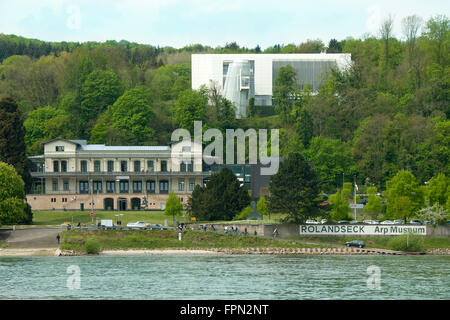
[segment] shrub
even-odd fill
[[[234,217],[234,220],[245,220],[253,211],[253,209],[249,206],[248,206],[243,209],[242,210],[239,214]]]
[[[393,238],[388,241],[388,245],[392,250],[401,251],[417,252],[425,250],[424,249],[424,241],[423,236],[422,236],[415,234],[411,234],[411,232],[408,236],[408,234],[404,234]]]
[[[100,251],[100,245],[97,239],[92,238],[88,238],[84,246],[86,253],[91,254],[98,254]]]

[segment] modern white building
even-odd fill
[[[192,54],[192,89],[197,90],[203,85],[210,87],[214,85],[221,90],[222,95],[234,103],[236,110],[236,118],[245,117],[249,98],[254,97],[256,106],[272,105],[272,90],[274,81],[280,68],[290,64],[297,72],[297,81],[300,89],[309,84],[313,91],[318,91],[326,76],[327,72],[332,68],[343,70],[351,64],[351,54],[329,54],[322,53],[318,54]]]

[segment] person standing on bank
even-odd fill
[[[58,245],[59,243],[60,245],[60,234],[58,233],[56,237]]]

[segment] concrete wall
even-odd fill
[[[246,227],[248,233],[253,235],[256,230],[258,236],[273,237],[273,232],[276,227],[279,237],[284,238],[293,238],[300,237],[298,224],[286,224],[274,225],[252,224],[235,224],[231,223],[229,224],[214,224],[216,231],[223,232],[225,226],[232,227],[238,227],[240,232],[244,232]],[[450,237],[450,226],[447,225],[443,226],[438,226],[434,227],[429,225],[427,227],[427,237]],[[363,235],[333,235],[333,237],[339,236],[344,237],[368,237]],[[200,229],[201,224],[191,224],[188,226],[196,229]],[[211,223],[207,223],[208,230],[210,230]],[[319,237],[325,237],[328,235],[322,235]],[[378,237],[385,237],[383,234]],[[376,237],[375,235],[370,237]]]
[[[258,236],[264,236],[265,232],[265,228],[266,226],[262,224],[232,224],[234,223],[226,224],[218,224],[212,223],[214,225],[216,232],[224,233],[224,227],[228,225],[228,227],[229,232],[231,227],[236,228],[237,226],[239,233],[243,233],[247,227],[247,231],[250,235],[254,235],[256,230]],[[201,229],[202,224],[193,224],[191,223],[187,225],[188,228]],[[206,222],[207,228],[210,232],[211,227],[211,223],[207,223]]]
[[[450,226],[446,225],[440,226],[442,225],[437,225],[436,227],[428,226],[427,231],[427,237],[450,237]]]

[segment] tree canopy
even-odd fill
[[[188,204],[188,210],[191,216],[195,216],[198,220],[231,220],[247,206],[250,204],[250,198],[247,187],[239,185],[241,184],[230,168],[222,168],[219,172],[212,175],[205,186],[196,185]]]
[[[315,217],[321,214],[319,204],[321,200],[320,194],[322,182],[308,161],[300,153],[291,153],[288,158],[281,162],[278,173],[270,177],[269,187],[270,195],[267,199],[269,211],[276,213],[281,212],[288,214],[288,219],[293,219],[294,222],[302,222],[311,217]]]

